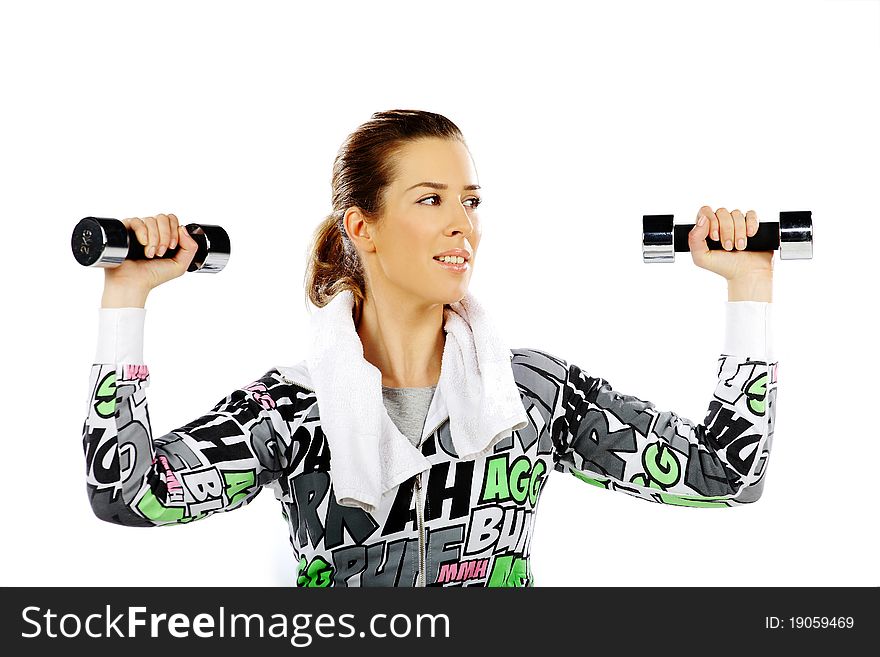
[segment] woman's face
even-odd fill
[[[455,303],[466,295],[481,235],[481,229],[477,206],[481,202],[477,175],[466,146],[455,140],[430,138],[408,143],[399,152],[397,160],[397,177],[386,190],[384,215],[378,223],[371,225],[361,224],[358,229],[367,231],[370,239],[359,242],[364,248],[361,253],[367,272],[368,295],[372,292],[380,297],[411,296],[415,301],[426,305]],[[456,266],[441,263],[434,257],[453,249],[462,249],[466,255],[465,264]]]

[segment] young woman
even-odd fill
[[[611,388],[609,383],[558,357],[533,348],[508,349],[468,287],[480,244],[480,190],[473,162],[459,129],[443,116],[425,111],[398,110],[376,113],[347,138],[334,161],[331,212],[316,230],[307,277],[307,295],[315,306],[307,358],[293,366],[276,367],[221,399],[210,411],[176,430],[154,436],[145,399],[150,376],[142,355],[144,304],[150,290],[185,273],[197,246],[173,213],[126,220],[151,257],[179,245],[175,258],[129,261],[106,271],[97,352],[91,372],[89,408],[83,434],[89,500],[98,519],[140,528],[189,522],[246,505],[267,485],[281,502],[299,565],[295,583],[302,586],[533,586],[528,554],[537,501],[551,471],[568,472],[588,483],[649,501],[700,508],[725,508],[756,501],[762,491],[773,432],[776,368],[771,352],[770,315],[773,252],[741,252],[758,227],[756,214],[702,207],[689,239],[693,262],[728,279],[726,341],[718,363],[718,382],[701,425]],[[727,251],[708,251],[708,234],[727,243]]]

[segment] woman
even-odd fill
[[[150,377],[142,356],[144,304],[150,290],[186,272],[197,246],[173,214],[126,220],[149,256],[106,271],[96,358],[91,373],[91,397],[83,435],[90,503],[98,518],[138,528],[185,523],[246,505],[268,484],[281,502],[299,564],[298,586],[528,586],[534,583],[529,560],[529,544],[538,499],[550,470],[570,473],[588,483],[650,501],[695,507],[731,507],[760,498],[773,432],[776,363],[771,362],[768,325],[773,252],[736,252],[757,229],[756,214],[702,207],[689,240],[694,263],[728,279],[727,338],[719,363],[717,385],[703,425],[613,390],[608,382],[541,350],[506,347],[468,286],[480,245],[479,187],[472,159],[458,127],[441,115],[421,111],[395,110],[375,114],[346,139],[333,165],[333,211],[316,230],[306,288],[315,307],[308,357],[295,366],[274,368],[220,400],[208,413],[158,438],[151,435],[145,393]],[[709,234],[728,243],[728,252],[708,252],[705,239]],[[180,245],[174,259],[148,259]]]

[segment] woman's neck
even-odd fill
[[[356,329],[364,348],[364,358],[382,372],[382,385],[399,388],[432,386],[437,384],[439,379],[445,338],[443,327],[444,304],[418,306],[405,300],[369,295],[363,305],[360,320]]]

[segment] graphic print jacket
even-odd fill
[[[551,471],[568,473],[589,484],[653,502],[698,508],[731,507],[756,501],[762,493],[774,428],[777,364],[772,358],[769,302],[727,302],[725,346],[717,362],[717,382],[702,424],[656,408],[652,403],[614,390],[609,382],[544,351],[527,348],[511,349],[511,366],[530,424],[499,441],[489,455],[468,462],[457,459],[449,433],[448,413],[441,402],[431,402],[420,448],[431,466],[385,495],[375,513],[337,504],[333,490],[332,463],[306,361],[293,366],[276,367],[223,397],[206,413],[164,434],[153,434],[146,395],[151,376],[142,358],[144,308],[100,309],[98,351],[90,375],[88,409],[82,432],[88,497],[97,518],[133,528],[184,524],[247,505],[265,487],[270,487],[280,503],[298,565],[297,586],[534,586],[529,557],[532,528],[539,499]]]

